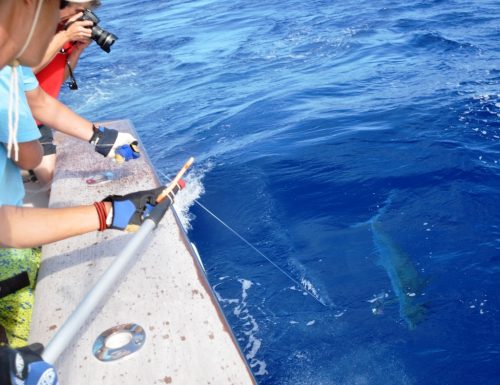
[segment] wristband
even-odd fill
[[[96,209],[98,215],[99,223],[99,227],[98,231],[103,231],[107,229],[108,227],[106,221],[107,217],[105,203],[103,202],[94,202],[94,204],[93,204]]]

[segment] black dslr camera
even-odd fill
[[[111,33],[106,31],[97,25],[100,20],[90,9],[84,9],[82,17],[77,21],[85,21],[89,20],[93,22],[92,33],[91,37],[104,51],[108,53],[110,52],[110,48],[118,38],[117,36]]]

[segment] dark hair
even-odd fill
[[[90,3],[89,7],[92,8],[96,8],[102,5],[100,0],[89,0],[88,2]],[[71,0],[60,0],[60,9],[62,9],[70,5],[72,2]]]

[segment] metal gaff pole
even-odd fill
[[[62,353],[67,347],[87,320],[90,315],[119,279],[131,260],[150,232],[157,226],[153,220],[146,219],[140,227],[140,228],[108,269],[103,274],[95,285],[87,294],[49,343],[43,353],[42,358],[49,363],[54,364]]]

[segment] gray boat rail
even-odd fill
[[[83,385],[94,384],[217,384],[257,384],[209,284],[196,251],[181,224],[175,210],[170,210],[149,238],[116,286],[90,316],[87,322],[56,362],[61,384]],[[39,272],[30,341],[48,343],[124,247],[133,235],[113,230],[95,232],[47,245],[42,248],[42,264]],[[141,144],[142,158],[118,166],[94,153],[85,142],[58,135],[58,160],[49,203],[50,207],[62,207],[93,203],[110,194],[121,194],[160,186],[159,180]],[[108,127],[136,134],[130,121],[121,120],[101,123]],[[109,339],[108,356],[94,346],[109,329],[115,340]],[[136,351],[117,359],[121,347],[128,348],[136,338],[141,344]],[[113,177],[101,183],[89,185],[86,180],[103,175],[112,171]],[[133,334],[132,329],[141,331],[140,336]],[[123,326],[122,333],[115,332]]]

